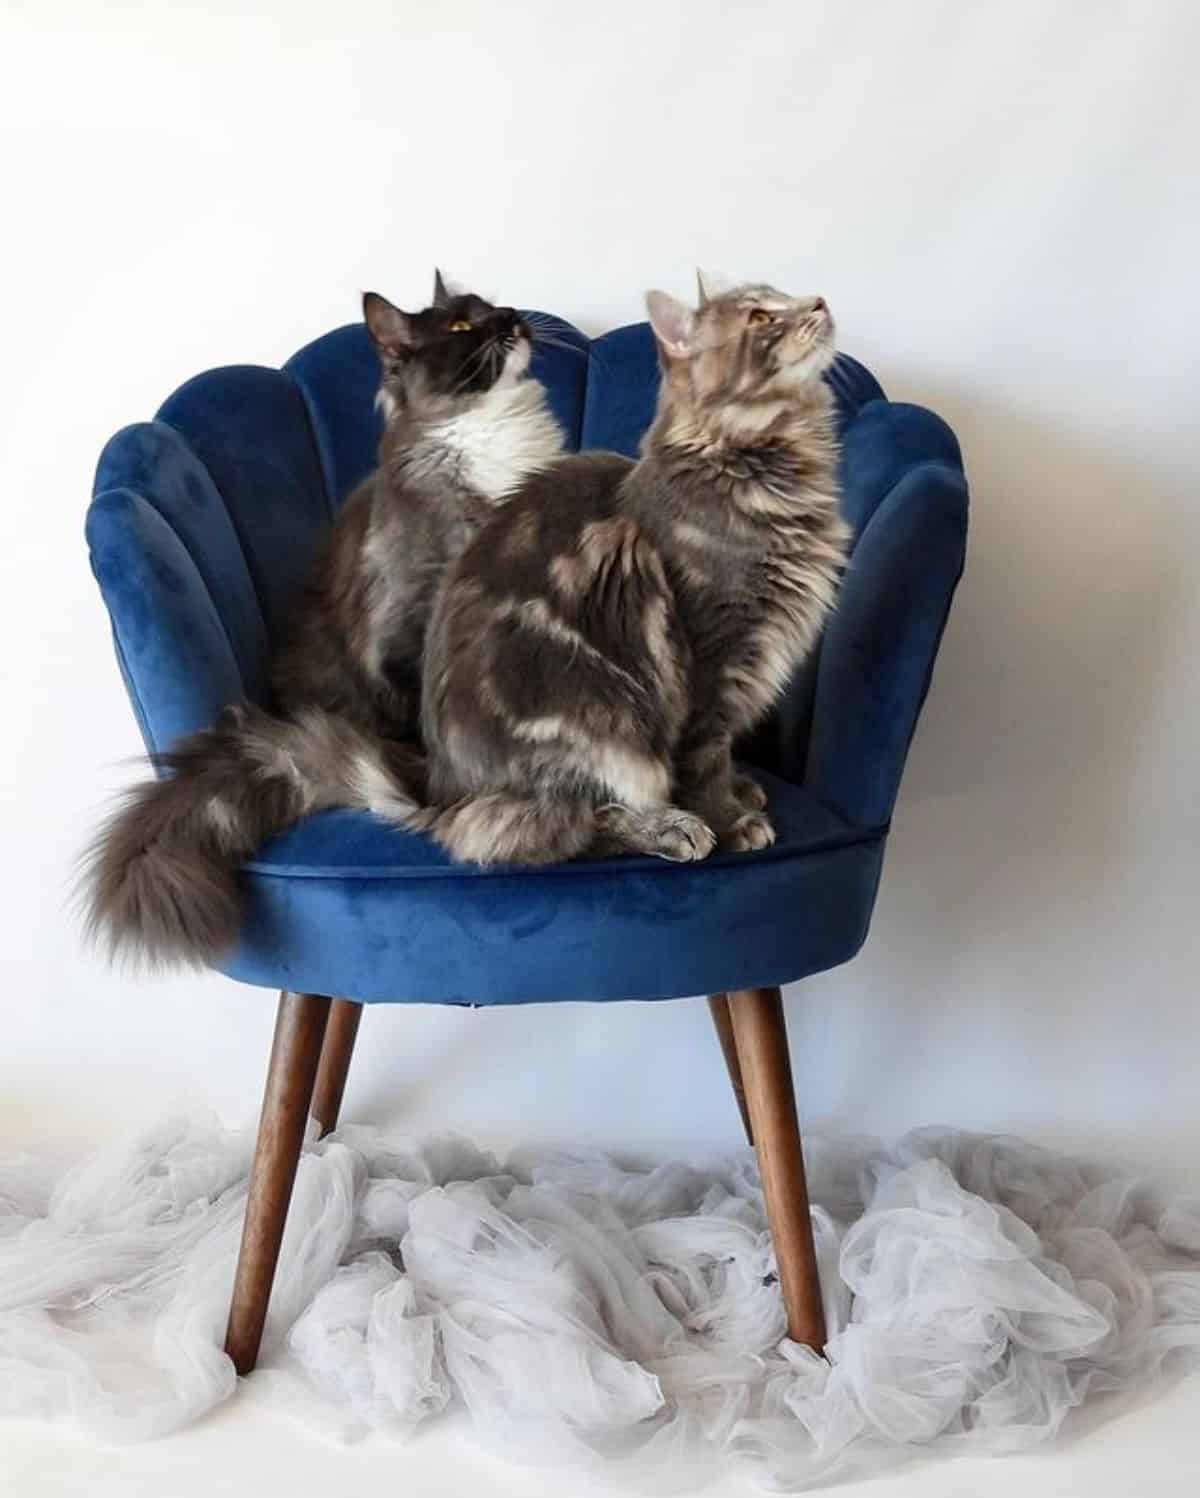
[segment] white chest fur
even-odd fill
[[[432,429],[427,438],[431,450],[437,450],[443,462],[454,467],[461,482],[488,500],[498,500],[513,492],[528,475],[548,465],[563,452],[563,433],[546,406],[543,388],[535,380],[529,379],[513,384],[499,383],[467,411]]]

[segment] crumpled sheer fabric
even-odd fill
[[[516,1151],[505,1163],[452,1136],[416,1143],[379,1129],[346,1126],[302,1155],[258,1373],[247,1387],[306,1411],[325,1410],[329,1432],[344,1440],[376,1431],[401,1440],[447,1409],[465,1407],[483,1439],[518,1460],[586,1463],[658,1491],[701,1484],[726,1460],[770,1488],[795,1489],[879,1471],[927,1454],[1011,1453],[1043,1442],[1084,1399],[1200,1365],[1200,1203],[1011,1139],[925,1129],[888,1148],[870,1140],[809,1139],[806,1150],[830,1336],[827,1361],[787,1340],[756,1168],[750,1154],[706,1165],[638,1165],[597,1154]],[[0,1165],[0,1412],[63,1418],[100,1437],[137,1441],[177,1429],[232,1394],[236,1381],[222,1343],[253,1141],[210,1118],[174,1120],[129,1146],[106,1150],[59,1176],[28,1158]]]

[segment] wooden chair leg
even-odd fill
[[[280,997],[224,1348],[240,1376],[250,1373],[256,1363],[329,1014],[331,1001],[324,996],[283,992]]]
[[[363,1007],[360,1003],[343,999],[334,999],[326,1030],[312,1099],[311,1112],[318,1123],[321,1137],[331,1132],[337,1125]]]
[[[814,1246],[802,1150],[788,1050],[782,995],[777,987],[731,992],[729,1008],[753,1130],[769,1222],[791,1338],[820,1352],[825,1344],[826,1332]]]
[[[752,1125],[746,1099],[741,1068],[733,1029],[728,997],[724,992],[709,996],[708,1001],[712,1018],[717,1034],[748,1143],[753,1146],[754,1138]]]

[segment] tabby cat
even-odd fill
[[[295,612],[292,634],[272,666],[275,712],[247,703],[231,705],[213,727],[189,736],[159,758],[169,776],[136,787],[102,831],[84,861],[88,927],[116,953],[157,961],[212,961],[232,944],[239,928],[236,868],[261,842],[311,810],[335,804],[367,808],[396,820],[413,814],[422,763],[412,744],[418,729],[420,655],[435,590],[446,568],[521,483],[560,455],[563,439],[539,383],[528,376],[532,331],[516,310],[448,289],[437,273],[433,306],[409,315],[374,293],[364,296],[364,318],[383,367],[379,399],[385,418],[377,468],[345,502]]]
[[[450,568],[430,621],[423,673],[423,729],[429,756],[430,810],[420,819],[457,860],[546,864],[586,853],[630,851],[683,861],[705,858],[717,844],[733,850],[764,849],[775,837],[759,786],[735,772],[730,747],[767,712],[813,643],[833,602],[849,534],[839,515],[832,400],[822,377],[834,357],[834,325],[822,297],[792,298],[766,285],[745,285],[702,299],[697,312],[659,291],[646,297],[663,373],[657,411],[636,465],[609,453],[567,457],[532,478]]]

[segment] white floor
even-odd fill
[[[493,1458],[474,1444],[467,1425],[444,1420],[403,1447],[378,1438],[348,1447],[335,1445],[254,1397],[253,1380],[233,1401],[181,1434],[149,1444],[129,1447],[102,1446],[49,1426],[0,1419],[0,1498],[202,1498],[372,1498],[373,1493],[399,1498],[629,1498],[631,1490],[612,1479],[591,1482],[552,1470],[520,1468]],[[1055,1498],[1196,1498],[1200,1493],[1200,1374],[1131,1400],[1093,1406],[1054,1444],[1031,1456],[981,1461],[920,1461],[891,1476],[828,1490],[852,1498]],[[356,1073],[352,1116],[361,1121],[392,1122],[398,1092],[405,1096],[404,1119],[418,1137],[440,1122],[445,1061],[437,1057],[438,1026],[497,1030],[506,1016],[435,1011],[420,1029],[411,1016],[369,1015],[375,1036]],[[54,1147],[69,1158],[162,1116],[167,1089],[149,1069],[100,1113],[90,1090],[59,1090],[49,1111],[14,1092],[0,1099],[0,1136],[6,1149]],[[1121,1163],[1145,1166],[1191,1190],[1197,1187],[1194,1158],[1176,1147],[1186,1131],[1173,1129],[1174,1153],[1154,1137],[1124,1136]],[[693,1067],[711,1069],[698,1092],[720,1098],[728,1116],[720,1121],[723,1138],[737,1128],[714,1047],[696,1044]],[[479,1089],[467,1087],[454,1121],[501,1153],[512,1140],[481,1103],[478,1117],[459,1118]],[[679,1148],[672,1119],[641,1107],[623,1139],[651,1135],[662,1154]],[[705,1490],[709,1498],[729,1498],[761,1491],[726,1477]],[[643,1027],[676,1022],[678,1005],[638,1012]],[[265,1006],[254,1018],[259,1053],[265,1053],[270,1018]],[[472,1052],[456,1042],[447,1049],[460,1070]],[[1100,1153],[1102,1142],[1089,1135],[1080,1145],[1086,1155]],[[530,1138],[546,1124],[531,1104]],[[412,1070],[427,1074],[425,1094],[407,1076]],[[1075,1145],[1046,1131],[1045,1143]],[[694,1021],[707,1042],[703,1014]],[[556,1095],[545,1114],[564,1105]]]
[[[155,1443],[134,1447],[102,1447],[28,1424],[0,1424],[0,1492],[7,1498],[54,1498],[87,1494],[87,1498],[277,1498],[366,1498],[374,1492],[411,1498],[460,1498],[476,1494],[492,1498],[594,1498],[629,1493],[627,1488],[498,1463],[473,1447],[464,1429],[444,1425],[404,1447],[377,1440],[344,1448],[308,1435],[289,1418],[264,1412],[247,1393],[188,1431]],[[835,1489],[840,1498],[961,1498],[1013,1498],[1193,1498],[1200,1490],[1200,1375],[1133,1403],[1094,1412],[1054,1446],[1032,1457],[916,1464],[899,1475]],[[753,1488],[726,1480],[705,1489],[708,1498],[750,1494]]]
[[[105,1446],[71,1435],[61,1428],[0,1418],[0,1498],[54,1498],[87,1494],[87,1498],[276,1498],[367,1498],[375,1492],[407,1498],[509,1498],[629,1498],[633,1490],[613,1477],[587,1481],[577,1474],[517,1467],[478,1448],[465,1421],[443,1420],[405,1446],[378,1437],[346,1447],[307,1430],[295,1417],[264,1405],[251,1380],[232,1401],[188,1430],[153,1443],[134,1446]],[[1058,1441],[1030,1456],[975,1461],[923,1460],[889,1476],[828,1490],[850,1498],[993,1498],[1160,1498],[1193,1498],[1200,1493],[1200,1378],[1199,1374],[1135,1397],[1098,1402],[1079,1414]],[[730,1498],[762,1491],[729,1476],[715,1480],[704,1492],[712,1498]],[[67,1157],[78,1154],[84,1139],[65,1111],[57,1116]],[[18,1149],[47,1134],[26,1114],[10,1132]],[[128,1132],[123,1123],[108,1119],[106,1128],[92,1115],[91,1142]],[[488,1140],[501,1151],[508,1140]],[[3,1370],[0,1366],[0,1406],[3,1401]]]

